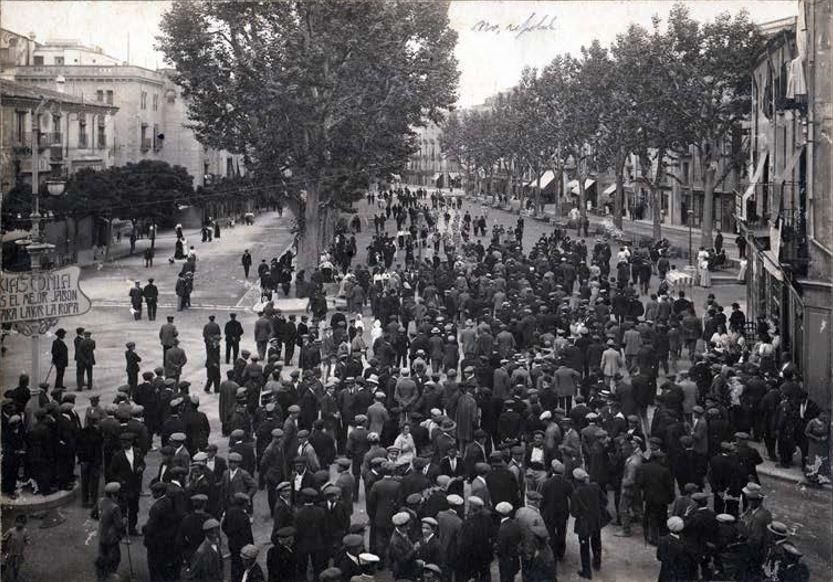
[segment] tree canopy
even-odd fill
[[[736,140],[741,120],[750,110],[751,86],[749,74],[762,46],[762,37],[747,13],[722,14],[706,24],[693,20],[684,4],[675,4],[665,23],[655,16],[650,30],[632,24],[607,48],[594,41],[577,56],[559,55],[539,71],[526,69],[506,100],[495,100],[493,107],[455,114],[445,122],[442,145],[447,154],[455,158],[467,172],[473,169],[487,173],[507,158],[521,162],[512,166],[512,172],[539,176],[543,167],[559,174],[566,167],[579,182],[578,206],[584,214],[584,180],[611,169],[617,184],[613,219],[621,226],[623,189],[626,168],[634,159],[640,168],[635,182],[650,191],[654,218],[654,236],[660,237],[660,193],[668,178],[684,181],[668,169],[693,152],[699,157],[700,176],[694,177],[703,191],[702,245],[711,246],[714,188],[742,166],[746,145]],[[494,144],[505,144],[508,150],[477,158],[477,154],[491,149]],[[482,119],[495,115],[513,122],[482,124]]]
[[[453,53],[457,34],[448,27],[447,3],[420,3],[377,0],[362,1],[229,2],[180,0],[163,16],[159,46],[177,72],[175,77],[190,104],[189,117],[199,138],[206,145],[243,154],[246,165],[261,180],[283,185],[288,196],[300,203],[303,229],[301,261],[305,266],[315,265],[321,248],[328,243],[338,211],[351,203],[357,190],[374,180],[402,171],[409,155],[416,150],[413,128],[442,118],[442,112],[454,103],[458,72]]]

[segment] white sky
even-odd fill
[[[456,52],[461,72],[458,104],[463,107],[481,103],[487,97],[516,83],[524,65],[542,67],[557,54],[567,52],[577,54],[580,48],[597,38],[607,47],[632,21],[650,28],[652,14],[666,17],[673,3],[665,0],[575,1],[560,0],[532,2],[515,0],[453,1],[450,10],[451,25],[460,34]],[[151,68],[164,65],[163,57],[153,49],[160,16],[171,4],[164,1],[38,1],[17,0],[3,2],[2,27],[24,34],[34,31],[39,41],[55,38],[80,40],[84,44],[101,46],[106,53],[123,60],[128,60],[128,32],[131,63]],[[695,18],[706,21],[721,12],[746,8],[757,23],[797,15],[797,0],[696,0],[687,2]],[[554,30],[535,30],[518,35],[507,31],[507,25],[520,25],[531,17],[535,24],[542,20]],[[482,20],[502,29],[500,33],[474,30]]]

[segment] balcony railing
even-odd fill
[[[39,132],[38,142],[41,149],[48,147],[62,146],[63,142],[63,134],[60,132]],[[24,148],[30,150],[33,142],[33,137],[31,132],[27,132],[16,135],[12,138],[12,147],[16,149]]]
[[[780,258],[783,265],[789,265],[792,271],[799,276],[806,276],[809,262],[809,255],[807,237],[806,213],[799,208],[795,208],[782,211],[781,246]]]
[[[48,146],[53,147],[57,146],[58,147],[62,146],[63,142],[63,134],[59,132],[40,132],[39,142],[42,147]]]
[[[143,152],[147,152],[151,149],[152,143],[151,139],[147,138],[143,138],[141,141],[141,151]]]

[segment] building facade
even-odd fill
[[[833,311],[833,207],[831,166],[833,162],[833,148],[826,136],[833,134],[833,65],[831,45],[833,38],[833,14],[830,1],[810,0],[799,3],[799,18],[767,29],[768,41],[752,72],[753,104],[750,119],[750,156],[747,181],[736,201],[739,230],[747,241],[749,268],[747,291],[747,317],[753,321],[766,320],[781,336],[780,350],[795,363],[812,398],[824,408],[830,406],[831,366],[833,362],[833,336],[831,330]]]
[[[0,79],[2,134],[0,149],[0,193],[5,194],[19,184],[32,184],[32,152],[34,145],[38,144],[38,171],[40,183],[51,177],[65,178],[81,167],[103,169],[113,165],[113,158],[106,149],[113,140],[115,106],[92,102],[61,92]]]
[[[86,47],[72,40],[57,40],[35,45],[28,60],[19,57],[13,62],[9,59],[4,68],[4,75],[18,82],[61,91],[84,100],[119,108],[113,119],[113,139],[107,144],[96,143],[95,148],[106,154],[118,166],[145,160],[159,160],[184,167],[194,178],[194,187],[203,186],[212,179],[236,175],[245,171],[238,156],[225,152],[209,150],[202,146],[188,125],[188,105],[179,86],[173,82],[170,70],[152,70],[124,63],[103,53],[99,47]],[[90,133],[97,131],[96,120],[81,117],[77,122]]]
[[[416,128],[418,151],[409,158],[403,177],[404,183],[430,188],[447,188],[451,186],[460,187],[461,175],[457,163],[446,158],[442,151],[440,143],[442,128],[433,122],[428,122],[427,126]]]

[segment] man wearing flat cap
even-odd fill
[[[658,581],[663,582],[672,582],[688,580],[697,580],[697,564],[694,554],[683,538],[682,533],[685,528],[684,520],[676,515],[667,519],[666,528],[670,533],[659,538],[657,549],[657,558],[661,564]]]
[[[142,478],[145,467],[145,462],[141,450],[133,445],[134,437],[133,433],[125,432],[119,436],[122,449],[114,454],[109,467],[109,479],[120,484],[121,488],[120,497],[125,506],[128,523],[128,534],[133,535],[138,535],[136,528],[138,512],[139,499],[142,487]]]
[[[326,511],[323,507],[316,505],[319,495],[315,489],[308,487],[301,490],[301,505],[296,509],[294,525],[296,529],[295,538],[298,561],[300,572],[305,573],[311,561],[314,578],[318,578],[319,573],[327,566],[328,557],[330,553],[327,547],[327,518]]]
[[[204,539],[203,524],[212,517],[206,510],[209,499],[207,495],[202,493],[197,493],[190,496],[191,511],[181,521],[177,533],[176,544],[177,550],[184,563],[189,563],[197,549]]]
[[[186,579],[208,582],[224,582],[224,570],[221,546],[220,524],[215,518],[210,518],[203,523],[204,539],[194,554],[186,569],[185,575]]]
[[[119,497],[121,486],[118,482],[110,482],[105,485],[103,497],[99,501],[96,509],[99,521],[98,528],[98,555],[95,563],[98,581],[105,581],[114,573],[118,571],[121,558],[120,547],[120,542],[125,533],[123,514],[119,502]]]
[[[295,548],[295,539],[296,529],[290,525],[279,528],[273,533],[272,540],[273,545],[267,552],[267,569],[269,576],[269,582],[296,582],[300,580],[306,580],[306,570],[302,577],[299,570],[299,564],[297,552]]]
[[[149,510],[147,523],[142,527],[143,542],[146,548],[148,569],[150,579],[154,581],[172,579],[177,574],[178,566],[179,549],[177,543],[177,534],[180,524],[171,499],[167,494],[167,484],[161,481],[154,483],[151,487],[153,502]]]
[[[572,473],[577,486],[571,497],[571,513],[575,518],[574,531],[579,539],[581,564],[580,577],[590,579],[592,578],[591,560],[590,556],[592,547],[593,558],[592,565],[596,570],[601,567],[602,548],[601,535],[601,530],[607,522],[605,509],[607,504],[607,496],[597,484],[590,482],[587,472],[581,468],[575,468]]]
[[[392,519],[399,503],[400,482],[393,479],[394,464],[385,462],[380,468],[381,478],[373,484],[367,496],[367,512],[370,519],[371,530],[370,545],[371,552],[379,554],[388,543],[393,532],[393,526]]]
[[[226,534],[230,554],[231,570],[231,580],[241,580],[243,572],[243,562],[241,554],[242,547],[253,543],[253,533],[248,510],[250,499],[246,493],[239,492],[234,494],[232,506],[228,507],[221,522],[222,531]]]
[[[227,509],[233,505],[233,501],[235,493],[245,493],[251,501],[257,491],[257,484],[254,479],[245,469],[241,468],[242,457],[239,453],[233,452],[229,454],[227,462],[228,466],[222,478],[220,485],[223,508]]]

